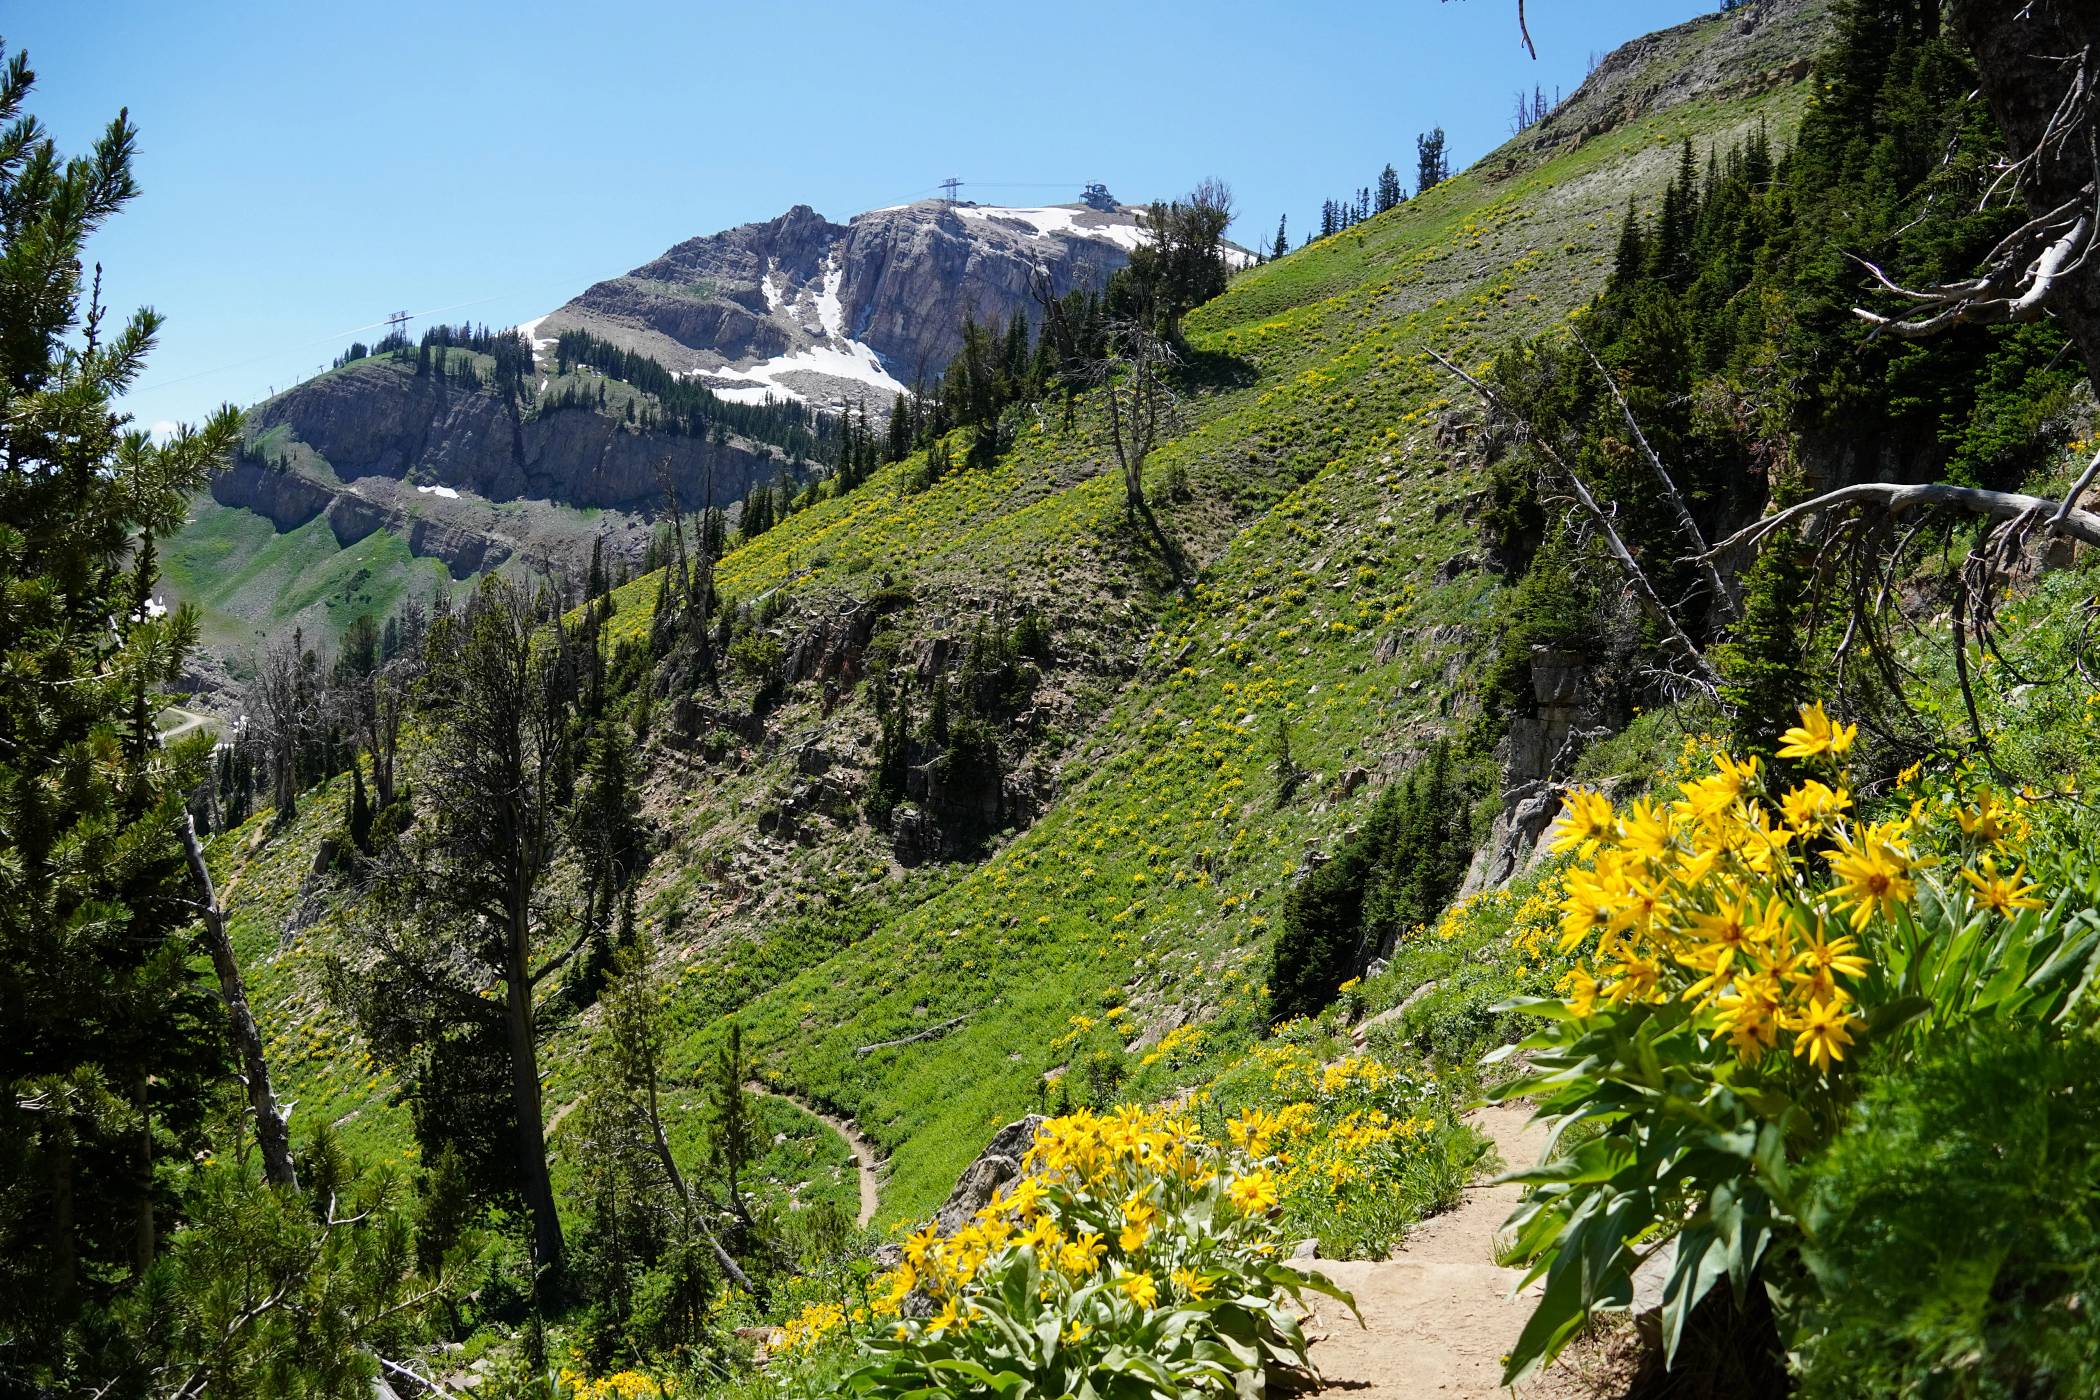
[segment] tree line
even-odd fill
[[[1342,197],[1323,201],[1317,228],[1307,232],[1300,246],[1337,234],[1398,206],[1409,197],[1394,166],[1387,162],[1373,182]],[[1418,149],[1416,194],[1424,193],[1451,176],[1444,131],[1440,126],[1417,136]],[[1270,260],[1280,259],[1290,251],[1287,214],[1279,219],[1276,235],[1266,254]]]

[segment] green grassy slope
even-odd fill
[[[319,517],[282,534],[264,516],[199,497],[188,526],[167,545],[162,563],[173,594],[199,607],[205,647],[232,662],[298,626],[312,642],[330,648],[359,616],[382,622],[412,595],[428,599],[434,587],[465,588],[452,582],[442,561],[413,557],[404,538],[390,531],[376,531],[349,547],[339,545],[326,521]]]
[[[1493,581],[1463,562],[1473,537],[1462,499],[1475,484],[1437,449],[1434,428],[1452,389],[1422,358],[1428,347],[1472,364],[1497,340],[1541,328],[1585,301],[1600,281],[1628,194],[1660,187],[1684,135],[1705,146],[1763,120],[1787,130],[1801,96],[1787,86],[1734,106],[1689,103],[1502,179],[1476,170],[1368,224],[1246,275],[1189,323],[1215,383],[1152,464],[1155,491],[1177,465],[1193,481],[1192,500],[1168,509],[1172,528],[1206,565],[1190,602],[1160,602],[1144,589],[1149,569],[1091,433],[1032,435],[995,470],[903,494],[905,467],[790,521],[723,562],[723,586],[743,598],[780,587],[807,601],[877,568],[906,575],[923,596],[995,592],[1044,601],[1092,649],[1140,648],[1139,670],[1064,766],[1069,791],[1043,818],[981,866],[836,953],[820,943],[800,974],[778,986],[779,956],[761,958],[741,1017],[772,1075],[847,1108],[895,1154],[884,1217],[907,1218],[935,1203],[994,1127],[1030,1107],[1069,1053],[1057,1040],[1078,1017],[1109,1018],[1136,1045],[1185,1020],[1210,1021],[1219,1054],[1247,1036],[1268,922],[1309,844],[1329,837],[1359,809],[1328,785],[1274,811],[1264,743],[1277,717],[1289,720],[1299,761],[1330,779],[1358,764],[1393,772],[1442,727]],[[719,1008],[754,944],[729,942],[687,964],[694,1007]],[[856,1049],[961,1015],[966,1024],[944,1037],[861,1058]],[[644,625],[648,584],[633,591],[622,627]],[[710,1017],[693,1015],[688,1054],[716,1034]]]
[[[981,860],[901,868],[886,836],[847,814],[800,841],[764,835],[757,824],[799,781],[795,755],[810,738],[864,757],[874,724],[859,690],[829,697],[806,681],[769,713],[764,743],[733,740],[713,759],[652,739],[647,801],[664,846],[649,874],[645,914],[675,965],[673,1080],[689,1084],[734,1015],[769,1080],[847,1111],[892,1155],[881,1220],[910,1219],[938,1201],[997,1125],[1036,1105],[1050,1080],[1089,1052],[1138,1051],[1128,1067],[1146,1094],[1212,1074],[1254,1035],[1270,921],[1300,863],[1359,816],[1372,791],[1463,714],[1467,662],[1483,648],[1496,579],[1478,569],[1469,499],[1480,485],[1438,432],[1457,396],[1423,352],[1477,365],[1496,343],[1561,321],[1602,283],[1628,197],[1660,191],[1687,136],[1704,152],[1759,123],[1790,132],[1805,94],[1783,81],[1724,102],[1690,101],[1544,155],[1517,144],[1393,212],[1246,274],[1189,320],[1196,390],[1147,471],[1160,517],[1200,569],[1191,597],[1176,596],[1148,540],[1127,522],[1097,412],[1083,401],[1071,428],[1053,406],[990,471],[958,471],[915,493],[913,459],[792,517],[720,562],[724,595],[784,603],[787,636],[895,583],[913,595],[895,625],[906,649],[958,638],[996,604],[1039,605],[1057,637],[1033,759],[1056,775],[1043,813]],[[293,953],[245,932],[271,1034],[325,1033]],[[549,1112],[573,1099],[580,1022],[549,1027]],[[320,799],[270,846],[300,872],[331,813]],[[1309,779],[1281,806],[1265,746],[1280,720]],[[614,639],[647,636],[654,577],[619,592]],[[1200,1051],[1142,1065],[1143,1047],[1185,1024]],[[374,1109],[357,1120],[398,1153],[406,1126]],[[933,1039],[857,1054],[958,1017],[961,1025]],[[1718,19],[1681,39],[1688,51],[1728,31]]]

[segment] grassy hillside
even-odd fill
[[[1219,1056],[1252,1036],[1265,934],[1303,858],[1363,810],[1337,783],[1355,765],[1391,777],[1452,721],[1453,694],[1495,583],[1473,566],[1465,496],[1476,486],[1437,446],[1436,425],[1452,394],[1422,351],[1473,363],[1490,343],[1561,318],[1595,289],[1627,197],[1665,179],[1677,140],[1723,141],[1760,120],[1785,130],[1799,95],[1786,88],[1744,104],[1680,106],[1500,180],[1476,170],[1355,230],[1248,274],[1191,320],[1192,340],[1213,367],[1213,384],[1150,468],[1156,493],[1177,470],[1191,481],[1189,499],[1171,504],[1170,527],[1205,564],[1189,601],[1162,599],[1090,433],[1042,432],[987,475],[966,475],[912,496],[900,488],[911,465],[794,519],[723,562],[723,586],[741,597],[783,587],[808,606],[874,568],[906,574],[922,598],[1006,593],[1050,608],[1066,646],[1135,665],[1135,673],[1071,742],[1060,798],[1037,823],[944,890],[835,953],[824,941],[781,949],[765,930],[694,951],[690,1054],[717,1032],[708,1015],[740,978],[752,998],[740,1014],[773,1076],[849,1109],[894,1154],[884,1216],[906,1220],[936,1202],[994,1127],[1036,1104],[1081,1018],[1109,1019],[1136,1050],[1181,1024],[1199,1024]],[[1279,808],[1266,747],[1278,721],[1315,779]],[[946,1037],[860,1059],[855,1049],[962,1015],[968,1020]],[[639,627],[648,583],[635,588],[622,626]],[[790,982],[770,984],[800,954],[809,964]],[[844,856],[824,876],[850,879]]]
[[[1126,521],[1095,408],[1082,400],[1072,428],[1052,408],[991,471],[958,471],[915,492],[916,458],[795,516],[721,561],[718,584],[733,599],[766,599],[786,639],[885,586],[905,585],[913,600],[896,621],[902,651],[964,636],[989,606],[1039,605],[1056,637],[1030,753],[1052,790],[1038,819],[978,861],[903,868],[885,835],[847,808],[792,840],[758,829],[798,783],[791,755],[817,742],[851,755],[870,742],[874,724],[859,691],[828,701],[811,682],[790,688],[760,744],[730,738],[713,757],[655,743],[648,804],[665,846],[652,867],[645,913],[678,962],[676,1074],[689,1075],[736,1016],[770,1080],[851,1113],[892,1156],[882,1219],[908,1220],[939,1199],[996,1126],[1036,1105],[1078,1052],[1097,1050],[1152,1089],[1208,1074],[1254,1035],[1261,961],[1282,894],[1308,855],[1358,818],[1370,789],[1398,773],[1457,718],[1458,687],[1496,583],[1476,565],[1469,499],[1477,484],[1437,439],[1453,394],[1424,351],[1476,364],[1492,344],[1562,319],[1599,286],[1627,199],[1662,187],[1684,137],[1703,150],[1758,125],[1788,131],[1803,95],[1784,82],[1744,98],[1687,102],[1553,152],[1514,146],[1395,211],[1245,275],[1189,320],[1198,388],[1147,472],[1166,526],[1201,569],[1190,597],[1175,596],[1148,541]],[[292,950],[264,946],[258,973],[283,979],[270,1011],[278,1036],[327,1034],[301,997]],[[1280,806],[1268,748],[1280,723],[1309,778]],[[621,591],[614,639],[646,636],[654,577]],[[549,1105],[567,1103],[578,1029],[555,1026]],[[1141,1064],[1147,1046],[1181,1026],[1204,1051]],[[861,1057],[856,1050],[961,1017],[951,1033]],[[319,800],[281,846],[311,850],[328,804]],[[1727,32],[1717,20],[1684,42]]]
[[[436,587],[462,594],[472,583],[454,583],[441,560],[413,557],[405,539],[390,531],[376,531],[347,548],[338,543],[326,520],[318,517],[282,534],[263,516],[201,497],[194,505],[190,525],[166,547],[162,561],[168,586],[177,598],[197,605],[203,620],[202,644],[235,666],[270,640],[300,628],[311,642],[332,647],[359,616],[382,622],[412,596],[428,600]]]

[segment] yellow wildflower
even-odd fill
[[[1821,702],[1799,707],[1800,725],[1786,730],[1781,737],[1782,745],[1777,752],[1779,757],[1790,759],[1814,758],[1826,753],[1835,756],[1843,754],[1856,739],[1857,725],[1848,726],[1830,721]]]
[[[1237,1177],[1227,1183],[1226,1193],[1233,1205],[1245,1214],[1252,1215],[1263,1213],[1275,1206],[1279,1198],[1274,1177],[1268,1169],[1260,1168]]]
[[[1124,1275],[1118,1282],[1119,1289],[1136,1305],[1143,1308],[1151,1308],[1156,1304],[1158,1295],[1157,1284],[1148,1272],[1139,1271]]]
[[[2034,897],[2036,886],[2025,882],[2025,867],[2018,867],[2008,876],[1999,876],[1994,862],[1987,856],[1981,860],[1982,872],[1963,870],[1963,877],[1972,887],[1979,902],[2004,917],[2013,917],[2018,911],[2043,908],[2043,901]]]
[[[1860,1019],[1849,1014],[1843,1002],[1825,1000],[1813,1003],[1794,1024],[1797,1035],[1793,1053],[1798,1057],[1805,1054],[1818,1069],[1826,1071],[1834,1061],[1842,1061],[1844,1048],[1852,1043],[1854,1029],[1864,1024]]]
[[[1841,909],[1851,910],[1851,925],[1855,931],[1863,929],[1878,909],[1885,914],[1914,897],[1916,888],[1912,872],[1917,862],[1887,824],[1871,824],[1856,840],[1840,834],[1840,844],[1828,852],[1837,882],[1831,890]]]

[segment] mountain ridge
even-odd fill
[[[853,408],[880,418],[908,381],[938,375],[959,343],[964,315],[1000,320],[1034,312],[1030,282],[1039,271],[1057,292],[1103,284],[1143,237],[1138,213],[1121,206],[1018,209],[930,200],[864,213],[838,225],[799,204],[776,218],[686,240],[622,277],[601,281],[556,310],[516,327],[531,356],[511,389],[490,353],[460,346],[438,350],[440,373],[426,373],[429,348],[400,344],[344,363],[259,404],[248,414],[243,455],[197,501],[198,518],[231,509],[267,519],[280,537],[320,520],[340,551],[379,531],[399,534],[411,561],[436,560],[456,583],[495,569],[579,579],[596,548],[616,567],[637,567],[669,489],[685,508],[734,505],[757,486],[805,482],[825,415]],[[264,559],[267,544],[229,522],[209,521],[170,547],[169,593],[204,607],[207,645],[225,660],[296,628],[326,644],[379,600],[400,597],[398,577],[287,610],[273,600],[302,594],[298,578]],[[559,361],[561,332],[583,331],[718,396],[717,421],[771,406],[807,424],[771,441],[715,422],[671,421],[657,397],[600,370]],[[226,604],[211,575],[254,565],[273,571],[274,586],[245,587],[237,604]],[[316,550],[304,549],[292,553],[311,570]]]

